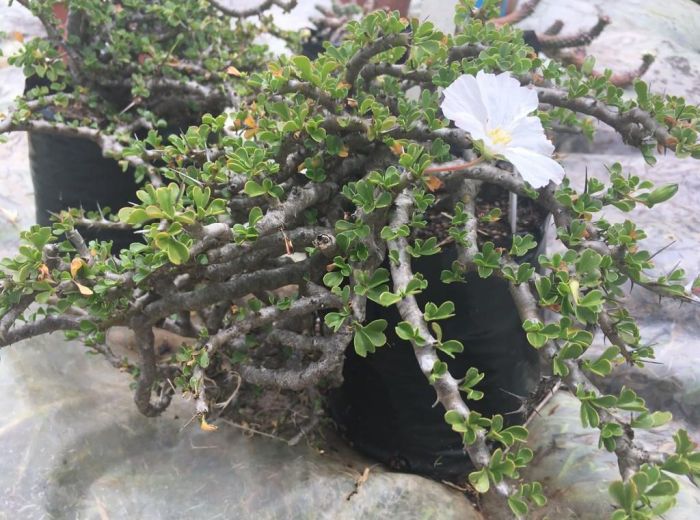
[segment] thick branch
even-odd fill
[[[352,337],[352,332],[347,329],[326,338],[316,338],[306,337],[307,340],[316,342],[323,349],[323,356],[317,361],[311,362],[305,368],[298,370],[292,370],[288,369],[278,370],[245,365],[240,368],[240,372],[243,379],[250,383],[262,386],[269,386],[281,389],[299,391],[310,386],[317,385],[324,379],[330,377],[337,380],[342,368],[345,349]]]
[[[346,82],[353,86],[359,75],[363,67],[368,64],[372,57],[398,46],[406,46],[410,45],[410,35],[406,33],[400,33],[396,34],[392,34],[381,37],[371,44],[363,48],[350,59],[346,67],[346,74],[345,76]]]
[[[575,35],[567,36],[552,35],[544,34],[538,35],[539,42],[543,50],[562,49],[562,48],[587,46],[602,33],[606,26],[610,24],[610,19],[605,16],[600,16],[596,24],[590,29],[579,33]]]
[[[414,353],[422,372],[430,380],[434,365],[439,361],[435,347],[437,343],[424,320],[423,315],[414,296],[409,294],[396,304],[402,318],[413,326],[426,343],[421,346],[412,341]],[[388,242],[389,251],[398,256],[399,264],[391,263],[391,273],[394,293],[402,293],[413,276],[405,238],[399,238]],[[447,411],[454,410],[466,419],[471,412],[459,393],[458,382],[448,372],[433,383],[439,401]],[[475,442],[464,447],[476,469],[488,466],[490,459],[490,451],[487,445],[485,432],[481,430],[477,432]],[[390,226],[395,229],[409,222],[413,202],[409,192],[405,191],[396,199],[396,208]],[[506,497],[513,492],[511,485],[504,481],[495,487],[500,495]]]
[[[304,316],[321,309],[340,307],[340,302],[338,297],[325,290],[321,294],[301,298],[293,302],[289,308],[282,310],[276,306],[268,306],[263,308],[255,314],[216,334],[207,341],[206,348],[210,355],[215,353],[220,347],[237,337],[241,337],[254,329],[268,325],[282,318],[286,319]]]
[[[141,316],[131,320],[131,326],[135,333],[135,337],[140,359],[139,374],[137,379],[134,400],[140,412],[149,417],[157,416],[165,410],[171,401],[172,393],[170,388],[165,388],[162,394],[155,403],[151,403],[151,396],[158,374],[156,364],[156,358],[154,346],[154,335],[152,327],[148,320]]]
[[[18,327],[13,328],[0,337],[0,349],[22,340],[60,330],[79,330],[81,320],[64,316],[49,316],[40,320]]]
[[[573,99],[569,98],[566,91],[543,87],[535,87],[537,91],[540,102],[559,107],[567,108],[573,111],[592,116],[612,127],[620,134],[625,142],[634,146],[641,146],[646,136],[651,136],[660,144],[667,147],[675,147],[676,141],[664,125],[656,120],[654,116],[636,107],[623,113],[595,99],[582,97]]]

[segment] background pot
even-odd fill
[[[91,210],[110,208],[114,212],[132,202],[137,200],[135,194],[138,187],[132,170],[123,171],[116,161],[103,157],[100,147],[92,141],[82,138],[32,132],[28,132],[30,170],[34,191],[37,223],[44,226],[51,225],[50,216],[70,207]],[[129,244],[135,240],[135,235],[128,231],[102,230],[78,228],[86,240],[95,239],[114,241],[112,251],[117,252],[122,248],[128,248]],[[25,84],[25,92],[37,86],[46,85],[45,80],[34,77],[28,77]],[[46,111],[41,115],[48,120],[53,119],[53,113]]]
[[[357,355],[351,344],[346,353],[343,385],[332,393],[330,400],[331,414],[348,440],[359,450],[397,470],[414,472],[444,479],[463,477],[471,466],[462,448],[461,438],[444,422],[444,410],[436,401],[435,393],[418,366],[411,345],[394,335],[394,327],[400,320],[396,307],[386,308],[368,301],[367,321],[384,318],[388,321],[387,345],[364,358]],[[428,281],[428,288],[417,298],[422,308],[428,300],[440,304],[449,299],[456,305],[456,317],[441,322],[445,338],[460,340],[466,349],[454,359],[442,355],[454,377],[461,378],[472,365],[485,373],[486,377],[476,388],[486,393],[484,399],[466,403],[474,410],[488,416],[501,413],[509,424],[522,422],[523,418],[518,411],[522,402],[517,396],[527,396],[535,387],[539,379],[538,354],[528,343],[505,280],[494,277],[482,279],[475,273],[468,274],[466,284],[442,284],[439,272],[449,268],[456,257],[456,248],[446,248],[441,254],[414,260],[413,270],[422,272]],[[532,252],[524,260],[533,264],[538,252]]]
[[[50,225],[50,215],[70,207],[91,210],[110,208],[114,212],[136,199],[135,194],[137,187],[132,171],[123,172],[115,160],[104,158],[100,148],[93,142],[84,139],[29,132],[28,136],[30,169],[34,190],[37,223],[46,226]],[[86,240],[96,239],[113,241],[113,251],[128,247],[135,239],[130,231],[100,230],[79,228]]]

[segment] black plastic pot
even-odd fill
[[[395,469],[446,479],[464,476],[471,466],[462,448],[461,438],[444,422],[444,409],[436,401],[435,393],[418,367],[411,345],[394,335],[394,327],[400,320],[395,306],[387,309],[368,301],[367,321],[384,318],[388,321],[387,345],[364,358],[357,356],[351,344],[347,351],[343,385],[330,396],[331,413],[346,438],[359,450]],[[457,254],[453,247],[438,255],[419,258],[413,265],[414,270],[423,273],[428,281],[428,288],[417,298],[422,308],[428,300],[439,304],[448,299],[455,303],[457,316],[441,322],[445,338],[461,340],[466,350],[454,359],[442,355],[454,377],[462,377],[470,366],[476,367],[487,375],[477,388],[486,393],[483,400],[467,402],[470,408],[487,416],[500,412],[509,424],[522,422],[523,416],[517,411],[522,403],[516,396],[527,396],[540,378],[536,351],[528,344],[506,282],[495,277],[480,279],[476,273],[468,274],[466,284],[443,284],[440,280],[440,270],[449,269]]]
[[[50,225],[50,215],[70,207],[92,210],[110,207],[114,212],[136,199],[135,194],[137,187],[132,171],[123,172],[115,160],[104,158],[99,147],[93,142],[84,139],[29,132],[29,156],[36,208],[36,221],[42,225]],[[109,231],[80,228],[80,232],[87,239],[113,240],[113,251],[128,247],[135,239],[133,234],[127,231]]]
[[[34,191],[37,223],[41,225],[51,225],[50,215],[71,207],[94,210],[109,208],[114,212],[136,200],[135,194],[138,187],[135,181],[133,170],[123,171],[116,161],[103,157],[100,147],[95,143],[87,139],[42,133],[28,132],[30,170]],[[113,241],[113,251],[117,252],[137,239],[130,231],[111,231],[78,228],[86,240],[96,239]],[[46,81],[33,77],[28,77],[25,84],[25,92],[37,86],[45,85]],[[53,118],[53,114],[47,111],[42,116],[49,120]]]

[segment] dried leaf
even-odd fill
[[[0,215],[4,218],[10,223],[14,225],[18,223],[18,212],[13,210],[8,210],[4,208],[0,208]],[[0,113],[0,119],[3,119],[3,114]]]
[[[240,77],[243,75],[242,74],[235,66],[231,65],[232,66],[227,67],[226,72],[228,74],[236,77]]]
[[[344,145],[341,149],[338,154],[339,157],[344,158],[348,157],[349,153],[349,149]]]
[[[218,430],[218,426],[211,424],[207,422],[204,416],[202,416],[200,424],[200,429],[203,431],[210,432]]]
[[[80,269],[86,265],[85,261],[80,258],[76,257],[71,261],[70,268],[70,273],[72,278],[75,278]]]
[[[249,114],[248,114],[244,120],[244,124],[249,128],[244,132],[244,136],[247,140],[252,137],[257,133],[258,129],[257,123],[255,119]]]
[[[88,287],[79,283],[78,282],[74,280],[74,283],[77,287],[80,293],[85,296],[89,296],[94,294],[92,290]]]
[[[398,156],[402,155],[404,152],[404,148],[400,141],[394,141],[390,148],[393,153]]]
[[[53,281],[50,275],[50,273],[49,269],[47,265],[42,263],[38,268],[39,272],[37,279],[39,281],[47,280],[49,281]]]
[[[430,192],[434,192],[438,190],[444,186],[444,184],[440,179],[435,176],[429,176],[426,182],[427,187]]]
[[[10,34],[11,38],[15,40],[20,43],[24,43],[24,34],[18,31],[12,31]]]
[[[270,63],[269,65],[268,63],[268,68],[274,77],[281,77],[283,74],[282,68],[278,65],[274,63]]]
[[[358,487],[363,484],[367,481],[370,473],[370,467],[365,467],[361,476],[356,480]]]
[[[291,255],[294,253],[294,249],[293,244],[291,240],[283,230],[281,230],[281,231],[283,235],[286,253],[287,255]]]

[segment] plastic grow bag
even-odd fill
[[[463,451],[461,439],[444,421],[445,410],[436,401],[435,393],[418,366],[411,345],[395,336],[394,328],[401,320],[395,307],[385,308],[368,301],[367,320],[384,319],[388,321],[387,344],[365,358],[357,356],[351,344],[347,350],[343,385],[331,394],[330,403],[331,413],[345,436],[357,449],[398,470],[414,472],[443,479],[462,477],[471,465]],[[486,374],[485,378],[476,388],[486,393],[482,400],[466,402],[470,408],[488,416],[499,412],[509,424],[520,422],[524,419],[518,411],[522,402],[517,396],[526,397],[540,378],[536,351],[528,343],[506,281],[493,277],[482,279],[475,273],[468,274],[466,284],[442,284],[439,272],[450,267],[456,256],[455,248],[447,248],[441,254],[414,259],[413,271],[420,271],[428,281],[428,288],[416,298],[422,309],[429,300],[438,304],[449,299],[455,303],[456,316],[440,322],[445,339],[457,339],[464,344],[464,351],[454,359],[441,355],[453,376],[460,379],[472,365]]]
[[[30,170],[34,191],[37,224],[50,225],[50,215],[70,207],[94,210],[110,208],[114,212],[136,200],[135,194],[137,187],[132,170],[123,171],[116,161],[103,157],[100,147],[92,141],[82,138],[32,132],[28,132]],[[129,231],[87,229],[78,228],[86,240],[95,239],[114,241],[112,251],[116,252],[138,239]],[[25,91],[42,84],[42,80],[30,76],[25,82]],[[54,116],[50,111],[42,115],[49,120]]]

